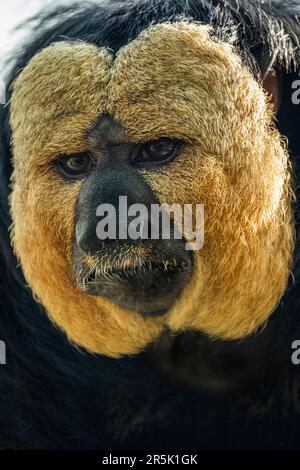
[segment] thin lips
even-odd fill
[[[188,263],[184,263],[178,264],[176,260],[172,260],[156,261],[150,260],[137,265],[133,263],[126,262],[112,267],[104,268],[98,267],[92,270],[87,277],[85,283],[86,286],[90,285],[94,285],[104,280],[112,280],[119,277],[123,280],[127,278],[133,277],[136,275],[140,276],[142,274],[150,271],[154,273],[163,271],[168,272],[184,270],[188,267]]]

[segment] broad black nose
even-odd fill
[[[76,207],[76,242],[79,248],[87,254],[93,255],[104,250],[116,250],[122,246],[127,245],[133,247],[144,245],[150,240],[152,231],[151,222],[151,209],[153,204],[158,205],[159,201],[151,188],[140,173],[136,169],[124,164],[109,163],[98,168],[83,182]]]
[[[77,222],[76,227],[76,241],[79,248],[88,255],[93,255],[100,251],[121,249],[124,245],[132,247],[138,247],[147,243],[150,238],[151,230],[151,223],[150,218],[147,214],[136,217],[127,215],[112,207],[111,208],[111,214],[106,204],[98,207],[107,213],[99,215],[99,218],[89,217],[83,219]]]

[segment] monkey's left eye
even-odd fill
[[[166,163],[172,159],[177,155],[177,151],[180,145],[180,141],[176,139],[166,138],[163,138],[143,144],[141,150],[135,159],[134,163],[141,164],[145,163],[156,164]]]
[[[64,177],[72,179],[79,179],[87,175],[91,171],[94,166],[94,163],[88,153],[76,153],[78,154],[66,155],[62,155],[56,162],[57,167]]]

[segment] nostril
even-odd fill
[[[97,251],[97,240],[96,233],[94,234],[92,233],[90,225],[87,221],[83,220],[84,221],[79,221],[76,225],[75,230],[75,234],[77,245],[80,249],[81,250],[87,254],[91,254]]]
[[[124,214],[116,213],[114,217],[104,217],[100,220],[89,217],[82,217],[76,222],[75,234],[77,245],[79,249],[88,255],[93,255],[98,252],[109,249],[111,250],[121,246],[128,245],[128,247],[138,247],[146,245],[150,243],[152,234],[151,219],[140,211],[139,215]]]

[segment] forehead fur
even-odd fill
[[[110,112],[120,119],[130,131],[132,137],[138,140],[158,137],[164,132],[198,144],[205,151],[217,155],[224,154],[229,151],[235,143],[232,128],[237,132],[239,141],[243,140],[247,144],[246,134],[249,130],[249,119],[256,119],[258,124],[266,118],[266,101],[259,85],[243,65],[239,57],[230,45],[212,38],[210,28],[192,23],[183,22],[175,24],[164,24],[152,27],[142,33],[137,40],[124,47],[117,56],[112,69],[112,83],[109,106]],[[229,132],[232,139],[229,141],[223,138]],[[215,110],[219,112],[219,120],[215,119]],[[139,120],[133,119],[138,114]]]
[[[13,241],[27,280],[56,323],[67,332],[71,340],[93,351],[113,356],[137,352],[158,335],[167,324],[174,331],[193,328],[221,338],[241,338],[254,332],[270,316],[285,289],[290,267],[294,238],[288,156],[279,134],[273,125],[273,112],[263,91],[230,45],[213,39],[209,27],[187,22],[152,26],[112,57],[110,51],[83,43],[58,43],[38,53],[21,73],[14,86],[11,107],[11,124],[13,132],[14,182],[11,202],[14,224]],[[74,237],[74,211],[81,183],[67,184],[55,174],[49,162],[59,154],[84,150],[86,129],[104,112],[109,113],[121,122],[132,139],[138,142],[165,136],[183,138],[187,144],[179,158],[157,172],[143,171],[144,176],[163,203],[205,204],[205,248],[195,254],[194,276],[166,318],[147,319],[135,312],[129,312],[102,298],[92,298],[78,291],[72,275],[72,245]]]
[[[30,62],[15,83],[12,102],[12,126],[14,131],[22,127],[20,133],[14,133],[15,139],[25,131],[28,149],[35,153],[42,149],[44,158],[49,159],[48,148],[52,146],[54,151],[60,150],[66,135],[70,136],[65,145],[69,152],[73,150],[71,141],[75,133],[77,137],[102,112],[109,112],[121,121],[135,140],[149,140],[165,134],[177,136],[202,145],[205,141],[205,151],[217,154],[228,152],[234,143],[224,140],[224,131],[234,128],[240,134],[249,131],[245,119],[249,116],[260,122],[266,111],[264,97],[257,84],[228,44],[212,40],[209,27],[183,22],[172,24],[162,24],[149,28],[127,46],[120,49],[114,61],[108,50],[84,43],[57,43],[37,54]],[[216,109],[227,118],[216,121],[211,110]],[[207,139],[207,133],[214,130],[214,139]],[[239,101],[249,95],[242,109]],[[244,138],[245,145],[249,139]]]
[[[81,42],[73,43],[60,42],[53,45],[36,54],[18,77],[13,87],[13,93],[11,109],[11,120],[15,147],[21,146],[26,157],[39,156],[38,163],[47,162],[54,152],[71,151],[77,151],[76,143],[81,139],[88,125],[103,111],[112,58],[107,50]],[[18,158],[15,163],[18,164]]]

